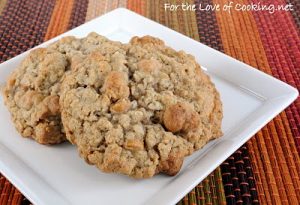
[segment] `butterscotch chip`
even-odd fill
[[[182,51],[176,51],[166,46],[162,40],[149,36],[132,38],[129,44],[122,45],[111,42],[111,46],[102,47],[100,53],[104,58],[96,57],[99,52],[95,50],[84,57],[82,61],[77,63],[63,81],[60,102],[62,117],[68,140],[77,146],[80,154],[88,163],[97,166],[101,171],[108,172],[120,173],[137,178],[147,178],[161,172],[174,176],[180,170],[184,158],[203,146],[210,140],[221,136],[222,106],[219,95],[214,85],[202,70],[193,57]]]
[[[105,80],[102,88],[104,93],[110,98],[115,101],[121,99],[127,98],[129,95],[129,90],[127,76],[126,74],[120,71],[111,71],[105,78]]]
[[[154,59],[144,59],[140,61],[139,61],[137,65],[139,69],[145,72],[155,75],[158,73],[161,67],[161,63],[158,61]]]
[[[148,44],[154,46],[152,45],[164,46],[164,42],[161,40],[157,38],[147,35],[148,36],[138,37],[133,37],[130,41],[130,42],[132,45],[136,45],[139,44],[144,45]]]
[[[164,124],[168,130],[174,133],[176,132],[183,131],[187,132],[195,130],[199,125],[199,114],[186,104],[182,103],[178,103],[167,106],[166,108],[163,119]]]
[[[121,99],[123,100],[119,100],[114,104],[113,104],[110,108],[111,111],[116,113],[120,113],[128,111],[131,105],[130,101],[127,99]]]

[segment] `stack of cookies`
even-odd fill
[[[33,139],[42,144],[56,144],[67,140],[77,146],[80,155],[88,163],[96,166],[101,170],[105,172],[121,173],[135,178],[149,178],[160,172],[170,175],[175,175],[180,170],[184,157],[189,155],[201,148],[209,141],[221,136],[222,106],[219,94],[210,79],[201,69],[194,57],[182,51],[176,51],[165,45],[162,40],[150,36],[138,37],[133,37],[128,44],[112,41],[95,33],[90,33],[87,37],[79,39],[74,37],[65,37],[45,48],[39,48],[32,51],[15,71],[10,76],[4,89],[5,102],[10,112],[16,128],[22,136]]]

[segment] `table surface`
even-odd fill
[[[201,8],[211,5],[218,4],[221,8],[230,1],[226,0],[188,0],[182,1],[138,0],[10,0],[0,0],[0,62],[3,62],[41,43],[81,24],[118,7],[125,7],[144,16],[167,26],[209,46],[261,70],[299,89],[300,83],[300,0],[277,0],[269,1],[276,6],[291,3],[293,11],[276,11],[272,14],[268,11],[240,11],[233,9],[229,12],[222,9],[218,11],[199,11],[184,11],[180,5],[176,11],[165,10],[164,5],[169,2],[174,5],[183,3],[196,4],[196,9],[201,2]],[[205,204],[300,204],[300,97],[296,101],[254,136],[178,203],[180,204],[192,205]],[[31,204],[28,200],[7,180],[0,173],[0,204]],[[261,4],[260,0],[235,0],[234,4]]]

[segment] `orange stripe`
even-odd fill
[[[137,0],[127,0],[127,8],[133,11],[142,15],[146,16],[147,12],[147,5],[155,5],[155,0],[154,0],[150,2],[151,1]],[[155,8],[159,8],[158,6]]]
[[[72,10],[74,4],[74,0],[57,0],[51,18],[46,34],[44,39],[47,40],[48,40],[54,37],[67,31],[69,21],[71,16]]]
[[[127,0],[127,8],[133,11],[134,11],[133,4],[133,0]]]

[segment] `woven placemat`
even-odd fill
[[[179,4],[184,1],[167,1],[155,0],[151,1],[133,0],[45,0],[0,0],[0,63],[23,52],[28,49],[98,16],[118,7],[125,7],[186,35],[192,38],[257,68],[298,88],[300,84],[300,49],[299,14],[300,2],[296,0],[286,0],[295,6],[292,12],[276,12],[272,14],[265,12],[240,12],[186,11],[179,10],[175,12],[165,11],[163,5],[168,2]],[[193,205],[200,204],[275,204],[279,203],[294,204],[299,204],[300,200],[300,161],[299,157],[300,149],[300,98],[266,126],[190,192],[190,193],[177,204]],[[31,204],[28,200],[0,174],[0,204]],[[185,3],[206,5],[217,3],[222,5],[228,2],[227,0],[189,0]],[[237,0],[238,3],[258,3],[258,0]],[[287,2],[274,0],[273,4],[282,4]]]

